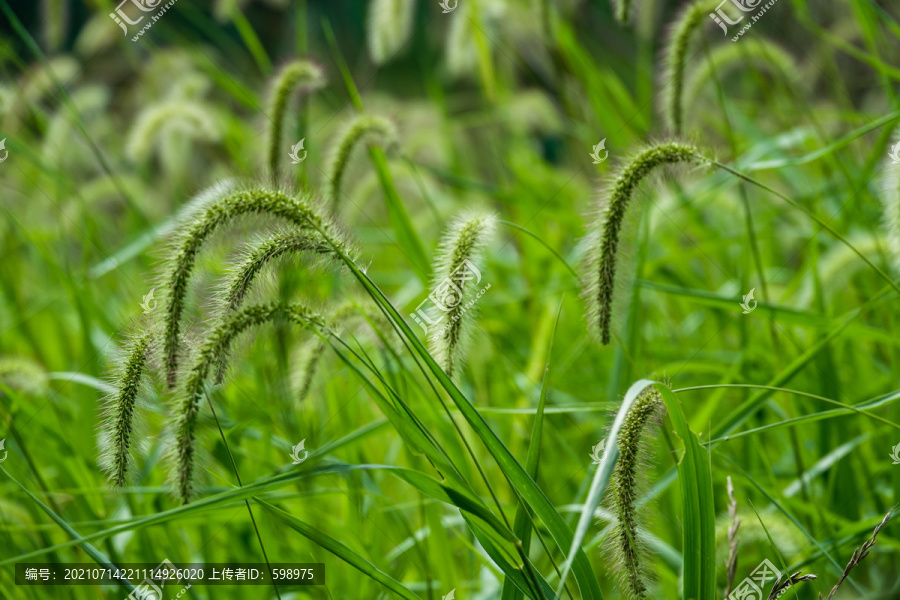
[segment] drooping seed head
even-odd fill
[[[144,384],[144,374],[152,347],[154,335],[151,329],[140,334],[133,342],[128,351],[126,359],[117,372],[114,381],[114,391],[105,399],[100,428],[101,466],[109,475],[108,479],[116,487],[124,487],[127,482],[127,474],[132,462],[131,448],[137,427],[136,411],[140,395],[146,391]]]
[[[282,148],[282,133],[284,129],[287,109],[291,95],[297,89],[307,92],[320,88],[325,84],[325,76],[323,70],[316,64],[306,60],[296,60],[284,66],[275,76],[272,83],[266,115],[269,121],[268,126],[268,164],[271,175],[277,178],[282,155],[288,153],[286,148]]]
[[[638,513],[635,505],[640,487],[643,469],[642,456],[645,451],[648,428],[658,422],[664,411],[664,404],[658,391],[651,387],[644,391],[635,401],[628,413],[617,437],[617,443],[620,454],[614,468],[611,480],[613,507],[617,520],[612,534],[607,540],[607,548],[613,559],[613,566],[621,581],[621,588],[629,600],[642,600],[647,597],[648,575],[645,563],[645,550],[638,533],[639,525]]]
[[[476,308],[475,302],[481,277],[477,264],[483,249],[492,238],[496,225],[496,217],[491,213],[472,212],[463,215],[452,224],[442,241],[435,260],[435,271],[431,297],[435,304],[435,324],[428,334],[433,353],[437,362],[449,376],[453,376],[462,363],[471,326],[474,321]]]
[[[663,55],[665,66],[661,86],[664,90],[664,116],[671,132],[677,135],[683,130],[684,122],[683,95],[686,73],[686,66],[692,35],[716,8],[715,3],[709,0],[696,0],[687,5],[680,13],[669,32],[664,48]]]
[[[178,364],[180,321],[185,308],[187,285],[199,251],[207,239],[221,226],[237,217],[256,214],[273,216],[283,219],[301,231],[315,230],[337,251],[349,252],[335,233],[335,228],[312,204],[309,196],[295,196],[274,188],[258,187],[230,193],[212,203],[190,221],[177,238],[166,267],[166,275],[162,286],[166,293],[164,318],[164,355],[168,386],[175,385]]]
[[[369,4],[367,19],[367,41],[370,55],[373,62],[377,65],[381,65],[394,59],[407,45],[411,38],[415,16],[416,0],[372,0]]]
[[[381,117],[363,114],[355,117],[342,131],[330,157],[326,171],[328,191],[327,196],[331,205],[333,214],[337,214],[339,205],[342,199],[342,182],[353,150],[361,141],[370,136],[374,136],[387,143],[393,143],[397,137],[396,129],[393,123],[387,119]]]
[[[892,155],[897,157],[896,160],[890,156],[885,160],[880,175],[880,198],[882,206],[882,217],[883,225],[887,239],[888,249],[895,268],[900,273],[900,128],[892,136],[890,151]]]
[[[683,89],[683,105],[693,105],[706,83],[715,79],[721,80],[731,72],[737,71],[744,72],[748,69],[764,71],[781,76],[794,89],[800,89],[804,82],[800,76],[800,70],[794,57],[779,45],[764,38],[749,38],[738,44],[724,44],[711,49],[708,56],[697,57],[692,63],[697,63],[697,67],[691,72]]]
[[[140,113],[128,136],[126,144],[126,154],[133,162],[144,162],[156,147],[159,155],[165,159],[167,147],[173,135],[186,136],[192,140],[200,142],[213,142],[221,138],[221,131],[217,120],[207,105],[194,99],[184,98],[176,98],[157,104],[151,104]]]
[[[585,241],[584,270],[584,295],[586,299],[586,314],[589,330],[600,338],[603,345],[609,344],[617,259],[620,241],[620,233],[627,209],[639,184],[658,167],[679,163],[703,162],[707,160],[692,146],[676,142],[667,142],[645,148],[616,172],[611,188],[601,196],[599,218],[592,226]]]
[[[179,391],[175,419],[175,479],[179,498],[186,503],[190,500],[194,486],[195,431],[207,377],[217,357],[225,354],[235,338],[248,329],[280,318],[300,326],[325,331],[325,321],[320,315],[300,304],[267,303],[249,306],[225,316],[210,333],[196,355]]]

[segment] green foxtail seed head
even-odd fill
[[[412,34],[417,0],[372,0],[369,4],[367,19],[367,39],[369,51],[372,60],[377,66],[388,62],[397,56],[408,43]]]
[[[152,332],[148,331],[139,336],[132,344],[127,355],[126,361],[115,377],[115,390],[106,398],[101,425],[101,445],[102,449],[101,464],[115,487],[124,487],[127,482],[127,473],[132,461],[130,449],[135,430],[135,415],[138,398],[142,390],[143,375],[151,349],[153,337]]]
[[[296,60],[284,66],[273,79],[266,116],[269,120],[268,141],[268,163],[270,174],[274,177],[278,176],[280,163],[282,155],[287,153],[287,149],[282,147],[282,133],[284,129],[285,115],[289,100],[293,91],[299,88],[305,91],[311,91],[322,87],[326,81],[322,70],[318,65],[306,60]]]
[[[43,366],[31,359],[20,356],[0,356],[0,380],[5,386],[23,393],[34,396],[46,395],[48,391],[49,377]],[[0,388],[0,398],[5,394]]]
[[[428,332],[430,343],[436,361],[451,378],[462,362],[470,328],[475,316],[475,302],[479,293],[480,275],[477,264],[483,249],[490,240],[496,227],[496,218],[492,213],[469,212],[456,219],[443,239],[437,253],[434,269],[434,280],[431,297],[444,306],[435,306],[433,324]]]
[[[341,198],[341,186],[343,177],[353,150],[359,142],[368,136],[373,135],[377,136],[387,143],[393,143],[397,137],[396,130],[392,122],[382,117],[367,115],[358,115],[348,125],[340,135],[339,139],[330,157],[326,171],[328,183],[328,190],[327,195],[332,207],[332,212],[336,215]]]
[[[236,268],[232,269],[226,281],[223,301],[219,313],[223,315],[238,309],[245,299],[255,280],[265,266],[273,260],[286,255],[299,254],[340,260],[333,246],[327,242],[316,231],[285,231],[272,234],[248,245],[238,263]],[[216,383],[221,384],[223,380],[226,357],[222,356],[218,360]]]
[[[163,288],[166,292],[165,310],[162,316],[164,320],[164,357],[168,386],[174,387],[177,373],[179,344],[180,320],[185,308],[187,285],[199,251],[203,244],[218,227],[241,216],[254,214],[275,216],[285,220],[300,230],[316,230],[336,251],[349,253],[349,249],[344,247],[335,233],[334,228],[312,205],[308,196],[293,196],[283,191],[267,188],[253,188],[230,193],[212,203],[187,223],[181,234],[177,238],[167,265]]]
[[[680,134],[684,125],[683,94],[687,56],[692,35],[708,17],[709,13],[715,10],[715,3],[708,0],[698,0],[691,3],[685,7],[677,18],[671,29],[664,48],[664,56],[665,66],[662,85],[664,89],[664,115],[671,133]]]
[[[647,576],[643,563],[643,548],[638,537],[638,518],[635,504],[638,494],[642,450],[646,427],[659,418],[664,410],[664,404],[658,391],[651,387],[644,391],[636,400],[626,416],[617,438],[620,455],[615,465],[611,479],[611,486],[614,508],[617,519],[613,532],[608,541],[614,561],[614,568],[622,580],[621,588],[629,600],[641,600],[646,598]]]
[[[280,318],[300,326],[324,330],[325,324],[321,316],[300,304],[268,303],[248,306],[225,317],[209,335],[202,345],[186,375],[178,396],[175,429],[175,439],[176,483],[178,496],[186,503],[190,500],[194,481],[195,431],[206,380],[217,357],[226,353],[234,338],[248,329]]]
[[[129,134],[126,144],[126,153],[132,161],[141,162],[147,159],[154,147],[160,147],[159,155],[165,156],[164,149],[170,145],[170,138],[174,135],[186,135],[188,139],[200,142],[213,142],[220,139],[221,132],[217,121],[207,105],[194,99],[179,98],[156,104],[151,104],[140,113]]]
[[[890,158],[885,160],[880,179],[880,198],[882,205],[883,225],[886,233],[890,254],[895,268],[900,273],[900,128],[894,132],[889,150]]]
[[[765,71],[781,76],[794,90],[803,85],[803,81],[797,74],[801,71],[794,58],[779,45],[764,38],[756,37],[742,40],[740,44],[728,43],[711,49],[708,56],[699,57],[691,63],[698,63],[696,69],[692,71],[683,89],[683,103],[691,106],[699,96],[705,84],[714,79],[722,80],[731,72],[744,72],[748,69]]]
[[[676,163],[705,161],[694,146],[674,142],[668,142],[648,147],[640,152],[617,173],[611,189],[602,199],[609,198],[588,236],[584,262],[585,274],[584,293],[587,305],[586,314],[590,330],[599,334],[602,344],[607,345],[610,340],[610,328],[619,236],[627,208],[638,185],[654,170],[658,167]]]

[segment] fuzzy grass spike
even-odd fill
[[[286,150],[282,146],[282,137],[287,107],[291,94],[295,89],[302,88],[307,91],[315,90],[323,86],[325,82],[325,77],[322,70],[318,65],[306,60],[296,60],[284,66],[274,78],[268,106],[267,115],[270,120],[268,134],[268,163],[270,174],[274,177],[278,176],[282,154],[287,154]]]
[[[369,136],[377,136],[387,143],[391,143],[397,139],[397,133],[393,123],[384,118],[370,115],[359,115],[345,128],[330,158],[326,171],[328,183],[327,196],[331,202],[332,212],[336,214],[341,200],[341,186],[352,152],[359,142]]]
[[[637,600],[647,598],[647,576],[643,561],[643,550],[638,537],[638,519],[635,504],[638,495],[641,455],[647,427],[660,417],[665,407],[659,392],[651,388],[641,394],[629,411],[617,438],[620,455],[616,463],[611,479],[611,486],[617,522],[610,538],[615,566],[621,577],[626,598]]]
[[[640,152],[618,172],[613,184],[605,210],[601,216],[603,222],[595,225],[589,236],[585,262],[585,294],[587,298],[587,318],[590,330],[598,332],[602,343],[607,346],[610,341],[610,328],[620,230],[633,195],[639,184],[658,167],[678,163],[706,161],[695,147],[677,142],[668,142],[649,147]]]
[[[251,327],[258,326],[280,318],[301,326],[324,329],[325,323],[318,314],[299,304],[269,303],[249,306],[229,315],[212,331],[198,353],[184,381],[183,387],[180,392],[177,419],[175,430],[176,476],[178,497],[186,504],[191,498],[194,480],[195,430],[206,379],[217,357],[226,353],[234,338]]]
[[[707,0],[700,0],[690,3],[680,14],[673,26],[664,48],[664,58],[665,66],[662,85],[664,89],[664,116],[672,133],[680,134],[684,125],[684,113],[683,104],[687,57],[692,35],[702,24],[710,12],[715,10],[715,4]]]
[[[456,220],[442,241],[435,264],[435,277],[432,294],[447,297],[445,288],[448,280],[459,289],[459,296],[447,311],[439,310],[435,326],[439,331],[435,334],[429,333],[433,353],[437,362],[451,378],[463,360],[469,328],[474,317],[467,304],[471,303],[475,276],[471,271],[470,265],[478,260],[483,249],[492,236],[496,226],[496,216],[484,213],[469,213]]]
[[[376,65],[382,65],[393,59],[408,43],[412,35],[417,0],[372,0],[369,4],[369,9],[367,17],[367,39],[370,56]]]
[[[184,311],[187,285],[199,251],[203,244],[216,229],[229,221],[244,215],[263,214],[282,218],[301,230],[315,230],[339,252],[349,253],[349,249],[343,247],[332,231],[332,227],[312,206],[308,197],[295,197],[279,190],[264,188],[257,188],[231,193],[212,204],[194,219],[177,241],[163,287],[167,292],[167,297],[164,318],[164,357],[167,382],[170,388],[174,387],[177,374],[181,315]]]
[[[124,366],[116,379],[116,391],[107,402],[102,430],[106,446],[101,462],[114,486],[120,488],[127,484],[127,471],[132,461],[130,449],[135,427],[135,410],[153,338],[150,332],[145,332],[133,343]]]

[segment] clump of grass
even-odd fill
[[[626,416],[617,438],[620,455],[616,463],[611,479],[611,486],[614,509],[617,519],[612,535],[608,538],[609,550],[614,560],[614,568],[622,582],[621,587],[626,597],[633,600],[646,598],[648,581],[644,560],[645,549],[638,537],[638,516],[635,504],[638,494],[642,463],[641,456],[645,450],[646,429],[661,418],[665,406],[659,392],[649,387],[636,400]]]
[[[894,507],[888,512],[880,523],[875,528],[871,537],[860,547],[855,549],[848,563],[838,581],[831,590],[825,600],[831,600],[838,589],[848,576],[852,569],[856,567],[861,561],[867,557],[870,550],[877,542],[877,537],[888,521],[896,507]],[[823,598],[819,593],[819,600]]]
[[[709,0],[699,0],[690,3],[682,10],[672,26],[664,46],[663,59],[665,66],[662,80],[664,107],[663,113],[670,131],[675,134],[681,134],[684,125],[683,92],[685,83],[687,55],[692,35],[704,22],[709,12],[715,9],[715,4]]]
[[[286,111],[290,97],[294,90],[299,89],[306,91],[316,90],[325,84],[325,77],[321,68],[313,62],[306,60],[296,60],[283,66],[273,79],[269,100],[267,114],[269,119],[268,140],[268,167],[273,178],[278,176],[281,158],[285,151],[281,146]]]
[[[325,329],[324,319],[317,313],[300,304],[273,303],[249,306],[226,316],[209,335],[198,352],[191,367],[186,373],[183,386],[179,394],[175,428],[176,483],[178,496],[185,503],[189,502],[192,494],[194,479],[195,429],[206,380],[210,369],[217,357],[226,354],[234,338],[249,328],[280,319],[305,327]]]
[[[413,25],[415,16],[416,0],[372,0],[369,4],[369,9],[367,17],[367,39],[370,56],[376,65],[381,65],[393,59],[410,40],[413,30]]]
[[[648,147],[641,151],[616,173],[610,192],[601,195],[601,212],[599,220],[591,229],[587,238],[584,265],[584,293],[587,303],[586,313],[589,329],[600,337],[601,342],[606,346],[610,341],[610,326],[620,232],[629,204],[638,185],[652,172],[659,167],[679,163],[689,163],[707,161],[695,147],[677,142],[667,142]]]
[[[282,190],[264,187],[257,187],[231,193],[215,201],[193,218],[178,239],[171,251],[163,287],[167,295],[164,314],[164,345],[163,349],[167,383],[170,388],[175,386],[178,364],[180,320],[185,308],[188,281],[198,253],[203,244],[216,229],[239,216],[257,214],[274,216],[285,220],[301,230],[316,230],[338,252],[350,253],[334,233],[334,229],[313,206],[308,196],[293,196]]]
[[[392,122],[382,117],[362,114],[355,117],[343,130],[331,155],[326,170],[326,176],[328,183],[327,196],[331,204],[332,212],[337,214],[341,196],[341,184],[353,150],[364,138],[375,135],[390,144],[397,139],[396,128]]]
[[[496,218],[493,214],[474,212],[463,215],[452,224],[442,241],[436,256],[432,294],[440,296],[448,279],[459,289],[458,298],[455,291],[448,296],[444,290],[443,297],[448,298],[449,310],[438,310],[435,320],[438,333],[429,333],[432,350],[436,361],[451,378],[463,360],[469,333],[474,315],[472,293],[475,277],[467,263],[474,263],[480,256],[481,252],[492,236],[496,226]]]
[[[101,440],[102,452],[100,461],[114,487],[122,488],[127,484],[127,473],[132,461],[130,449],[135,429],[135,414],[137,401],[142,389],[143,377],[153,342],[153,334],[148,330],[136,338],[131,345],[125,363],[115,378],[116,391],[108,397],[105,404],[101,427]]]

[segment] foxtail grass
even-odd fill
[[[132,462],[131,447],[136,425],[135,413],[138,399],[142,389],[142,381],[153,342],[152,332],[148,330],[135,339],[130,348],[125,362],[115,379],[115,391],[106,401],[101,428],[102,453],[100,462],[114,486],[120,488],[126,486],[128,470]]]
[[[342,195],[341,186],[353,150],[362,140],[369,136],[375,136],[388,143],[394,142],[397,137],[396,129],[393,123],[387,119],[376,116],[362,114],[355,117],[343,130],[331,155],[326,170],[326,177],[328,182],[327,195],[331,204],[332,212],[337,214]]]
[[[900,273],[900,161],[896,162],[886,158],[880,176],[880,191],[879,196],[882,207],[882,220],[887,240],[889,253],[895,270]],[[892,147],[900,148],[900,129],[897,129],[892,137]]]
[[[272,82],[267,111],[267,116],[269,120],[268,135],[268,167],[272,177],[278,177],[282,154],[288,154],[287,148],[282,148],[282,138],[285,122],[287,109],[291,95],[297,89],[304,91],[316,90],[325,84],[325,77],[322,70],[318,65],[306,60],[296,60],[289,63],[279,70]]]
[[[643,545],[638,538],[639,520],[635,503],[638,495],[643,453],[646,447],[647,428],[659,420],[664,410],[664,404],[658,391],[651,386],[638,397],[628,412],[616,439],[620,453],[611,478],[611,486],[614,510],[617,518],[613,533],[608,539],[610,553],[613,558],[613,567],[621,581],[621,587],[626,597],[631,600],[639,600],[647,597],[648,580]]]
[[[186,135],[189,139],[200,142],[211,142],[220,139],[221,131],[217,120],[210,112],[209,107],[195,99],[177,98],[158,104],[152,104],[140,113],[128,136],[126,144],[126,155],[137,163],[147,159],[155,147],[165,148],[168,137],[177,134]]]
[[[367,24],[367,39],[370,57],[376,65],[382,65],[397,56],[410,40],[412,35],[416,7],[419,3],[415,0],[371,0],[368,7]]]
[[[480,257],[483,249],[490,240],[496,227],[496,218],[493,214],[473,212],[462,215],[452,224],[442,241],[435,260],[434,279],[431,296],[440,298],[447,310],[438,309],[435,321],[438,333],[429,332],[432,351],[436,361],[451,378],[463,361],[469,334],[475,316],[474,301],[474,289],[477,277],[472,268]]]
[[[257,187],[228,194],[211,204],[191,221],[177,239],[170,253],[163,287],[167,294],[164,318],[164,334],[163,350],[167,384],[171,389],[175,385],[179,359],[180,320],[185,308],[187,285],[195,263],[197,255],[205,241],[221,226],[238,217],[248,215],[268,215],[284,219],[299,230],[316,231],[325,236],[333,232],[333,228],[313,206],[308,196],[297,197],[277,189]],[[349,248],[343,248],[337,236],[328,239],[335,251],[349,253]]]
[[[195,467],[194,460],[196,452],[195,430],[206,381],[210,370],[218,356],[225,355],[234,338],[248,329],[280,319],[305,327],[324,329],[326,323],[319,314],[300,304],[268,303],[248,306],[225,317],[208,336],[186,374],[179,396],[175,427],[175,449],[176,469],[175,476],[178,496],[185,503],[189,502],[193,493]]]
[[[678,163],[688,163],[706,161],[695,147],[677,142],[666,142],[643,149],[617,172],[610,190],[601,196],[601,215],[587,236],[584,263],[584,292],[587,306],[586,315],[589,328],[592,333],[597,334],[604,345],[609,344],[617,259],[620,241],[620,231],[633,196],[640,183],[657,168]]]
[[[675,135],[682,133],[684,122],[683,95],[686,77],[686,63],[692,35],[701,27],[710,12],[715,10],[715,3],[708,0],[695,0],[689,4],[680,12],[671,29],[664,46],[663,56],[665,67],[662,80],[664,108],[663,113],[669,129]]]
[[[748,68],[779,76],[794,89],[799,89],[803,82],[799,75],[799,66],[793,56],[778,44],[763,38],[749,38],[738,44],[729,43],[712,48],[708,55],[696,60],[699,64],[687,77],[683,87],[683,94],[679,108],[682,120],[684,119],[682,105],[690,105],[699,97],[704,85],[715,78],[721,80],[731,72],[745,72]]]

